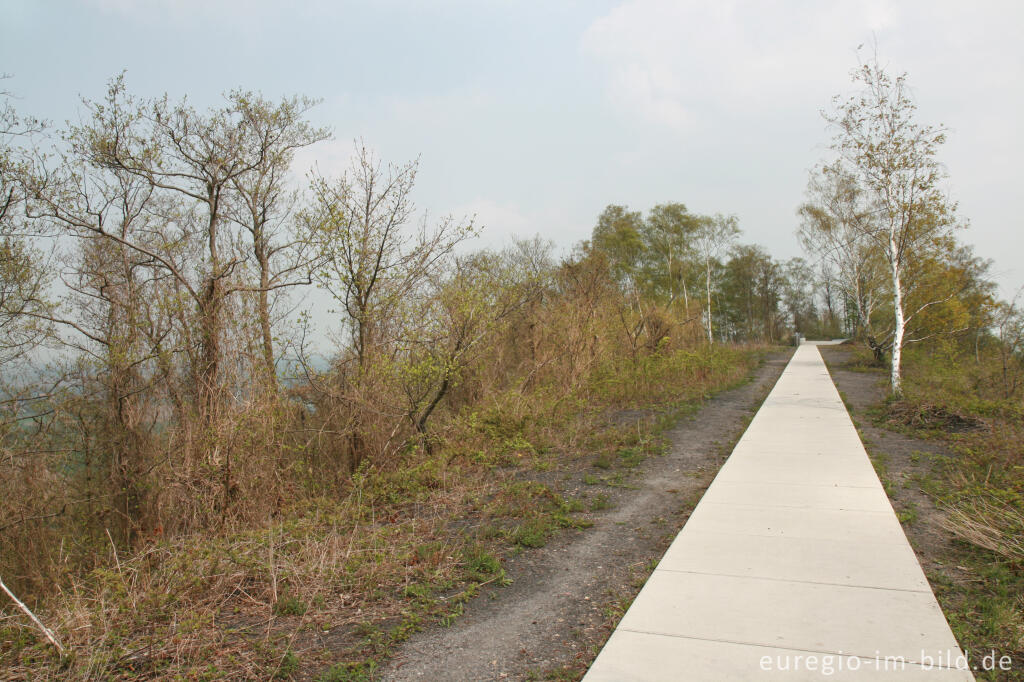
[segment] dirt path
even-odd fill
[[[609,510],[593,514],[593,528],[565,533],[540,549],[524,551],[505,565],[513,584],[505,588],[489,588],[467,605],[464,615],[450,628],[433,627],[410,638],[391,660],[381,676],[386,680],[576,679],[581,676],[673,537],[677,534],[787,362],[792,352],[770,354],[749,383],[711,398],[692,418],[686,419],[666,434],[672,444],[666,455],[647,459],[625,486],[596,489],[589,485],[586,492],[606,494]],[[564,494],[571,498],[582,494],[584,470],[568,475],[562,484]]]

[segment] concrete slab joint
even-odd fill
[[[638,680],[974,680],[899,522],[814,343],[801,343],[784,372],[689,519],[585,676],[587,682]]]

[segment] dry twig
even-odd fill
[[[60,655],[64,655],[65,651],[63,647],[53,634],[35,615],[26,605],[17,598],[3,582],[2,578],[0,578],[0,587],[14,602],[38,627],[46,637],[54,646]]]

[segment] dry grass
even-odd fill
[[[1024,566],[1024,515],[1019,510],[1008,504],[984,498],[976,498],[967,500],[960,500],[948,506],[942,525],[961,540],[994,553],[1014,563]]]
[[[154,538],[130,553],[105,542],[96,568],[83,574],[65,573],[57,593],[42,602],[42,615],[72,653],[61,661],[25,620],[11,613],[0,619],[0,665],[7,679],[245,679],[289,678],[301,670],[313,674],[334,664],[355,674],[386,658],[394,645],[425,624],[451,621],[481,584],[503,580],[500,556],[542,544],[562,526],[585,526],[583,509],[532,477],[587,462],[605,452],[616,467],[657,448],[652,404],[696,399],[745,377],[756,353],[724,348],[702,352],[684,351],[623,368],[621,381],[599,374],[575,391],[511,388],[450,416],[436,432],[433,449],[412,444],[381,465],[365,464],[352,476],[342,495],[297,495],[294,502],[267,513],[262,522],[234,522],[218,530]],[[609,418],[614,408],[647,406],[626,422]],[[666,384],[643,400],[643,386],[657,381]]]
[[[175,673],[202,676],[203,671],[230,671],[234,679],[264,679],[287,654],[301,655],[315,648],[317,641],[338,630],[351,635],[350,645],[359,644],[360,636],[350,634],[358,627],[373,627],[411,614],[409,586],[420,585],[419,596],[455,589],[469,579],[464,573],[467,537],[447,532],[456,509],[464,509],[466,496],[480,495],[483,482],[451,473],[458,486],[438,488],[421,497],[415,515],[382,501],[358,482],[343,501],[312,500],[287,518],[251,531],[221,536],[195,535],[153,545],[128,557],[111,557],[110,566],[74,580],[58,596],[46,615],[73,654],[62,662],[53,661],[41,642],[21,647],[37,637],[18,619],[6,619],[0,664],[16,679],[61,679],[67,674],[80,679],[142,679]],[[444,608],[439,602],[426,611]]]

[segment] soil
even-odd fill
[[[449,628],[433,627],[414,635],[399,648],[380,674],[384,680],[468,680],[577,679],[581,677],[695,506],[786,365],[793,351],[769,354],[748,383],[710,398],[698,411],[665,433],[670,445],[665,454],[645,459],[621,485],[586,485],[603,471],[592,469],[565,473],[559,484],[563,496],[589,502],[599,498],[606,509],[589,514],[593,527],[562,533],[542,548],[526,550],[508,559],[504,567],[513,582],[509,587],[487,586],[481,595],[467,604],[463,615]]]

